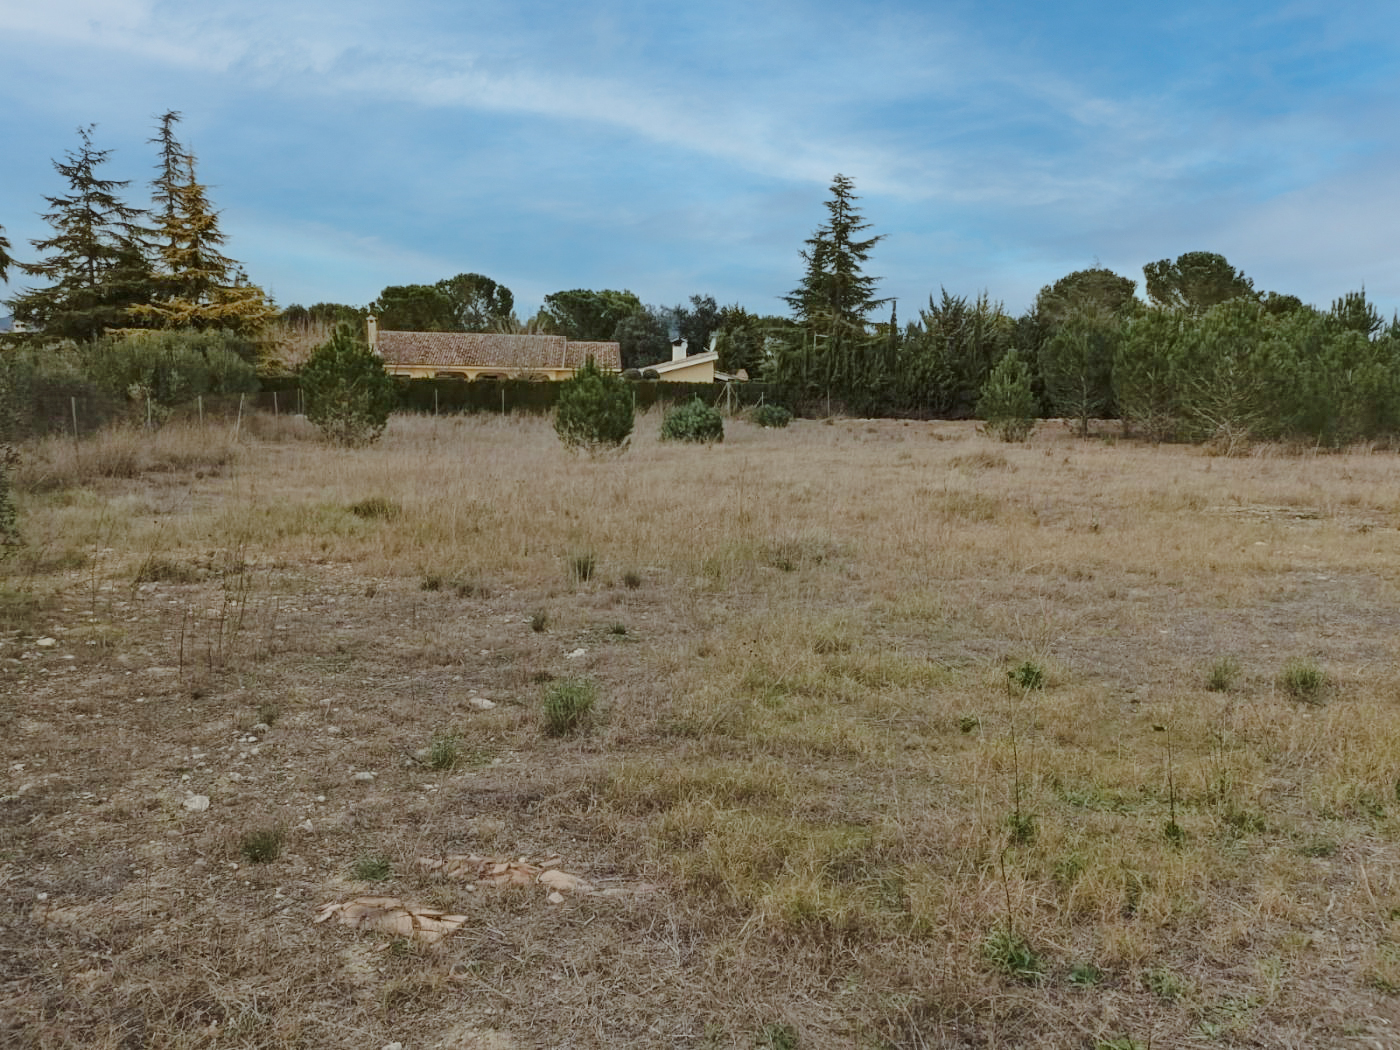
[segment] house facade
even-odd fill
[[[383,359],[387,373],[406,378],[496,379],[519,378],[559,381],[567,379],[591,357],[602,371],[620,372],[620,346],[614,342],[572,342],[561,336],[450,332],[406,332],[380,329],[373,315],[367,321],[369,346]]]

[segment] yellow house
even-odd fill
[[[620,372],[620,346],[614,342],[571,342],[562,336],[448,332],[405,332],[379,329],[376,318],[368,318],[368,340],[391,375],[410,378],[500,379],[517,378],[548,380],[567,380],[591,356],[601,370]]]
[[[659,380],[665,382],[700,383],[706,384],[715,382],[718,352],[713,350],[687,356],[688,345],[686,340],[680,339],[672,342],[673,357],[671,361],[646,366],[643,370],[644,375],[655,372]]]

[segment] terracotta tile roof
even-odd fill
[[[590,355],[601,370],[621,371],[620,346],[617,342],[568,342],[565,357],[565,367],[576,369],[584,365]]]
[[[511,335],[491,333],[429,332],[407,332],[379,330],[377,348],[387,365],[424,365],[440,367],[480,367],[514,371],[574,368],[581,366],[590,354],[602,368],[620,369],[620,349],[618,343],[582,342],[570,343],[563,336],[541,335]]]

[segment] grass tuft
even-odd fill
[[[392,863],[383,855],[363,854],[356,859],[352,868],[352,875],[358,880],[368,882],[384,881],[390,878],[392,874]]]
[[[1214,662],[1208,672],[1206,685],[1208,690],[1215,692],[1227,692],[1233,689],[1239,677],[1241,670],[1239,662],[1234,658],[1227,655],[1219,658]]]
[[[1017,980],[1032,983],[1039,981],[1043,976],[1046,967],[1045,962],[1021,935],[1000,926],[987,936],[983,944],[983,955],[994,969]]]
[[[430,768],[441,771],[447,771],[456,768],[463,758],[460,739],[457,733],[450,731],[437,731],[433,735],[428,748],[427,762]]]
[[[240,839],[239,847],[241,855],[250,863],[261,864],[271,863],[280,856],[285,840],[285,830],[279,826],[267,826],[246,831]]]
[[[596,702],[597,687],[590,681],[582,679],[573,679],[555,683],[546,690],[543,706],[544,723],[547,734],[553,736],[566,736],[575,734],[585,727]]]
[[[1294,699],[1311,704],[1322,704],[1328,683],[1328,677],[1324,669],[1312,658],[1296,657],[1287,662],[1279,677],[1280,687]]]

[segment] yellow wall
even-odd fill
[[[713,383],[715,376],[715,361],[711,359],[664,370],[658,370],[659,380],[665,382],[701,383]]]

